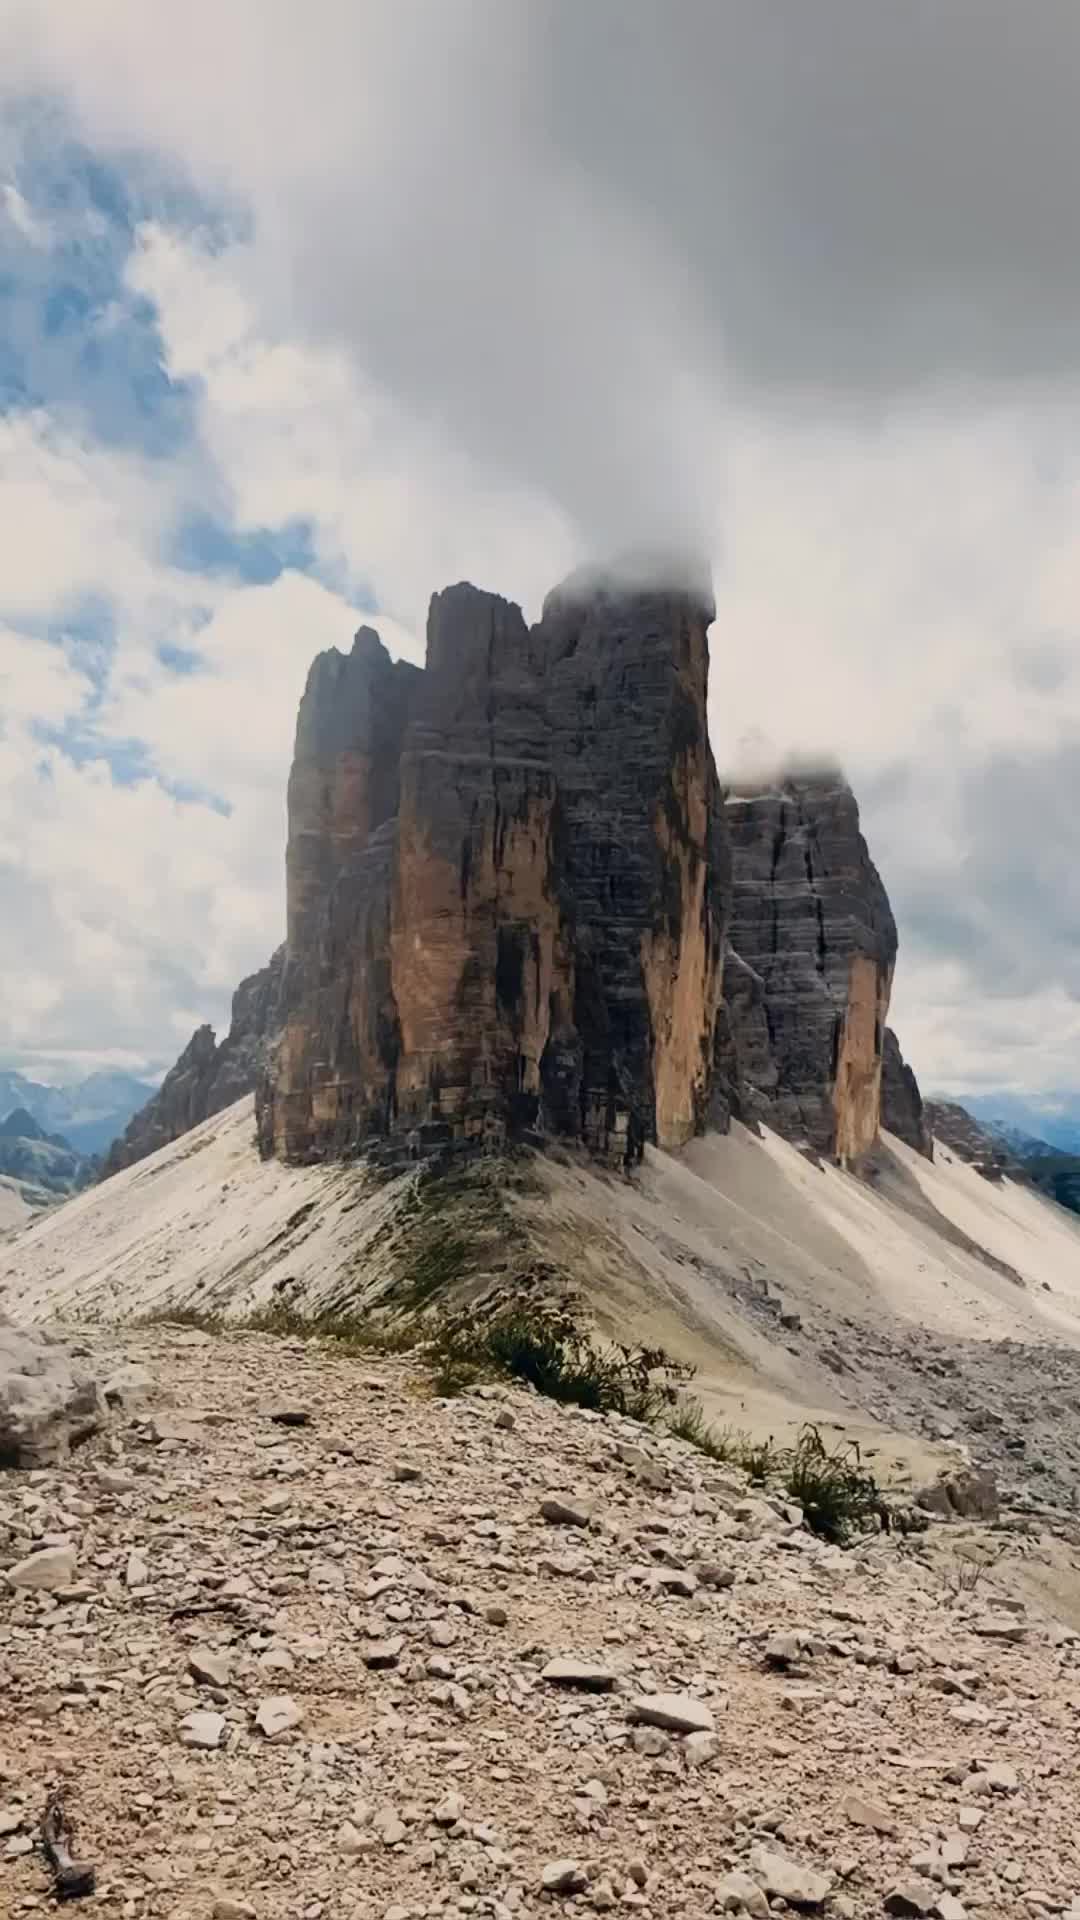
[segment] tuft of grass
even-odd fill
[[[718,1463],[739,1468],[756,1482],[765,1482],[775,1470],[780,1457],[771,1440],[756,1443],[746,1430],[729,1426],[717,1428],[708,1422],[700,1402],[684,1395],[667,1421],[672,1433]]]
[[[389,1322],[372,1313],[365,1314],[330,1311],[308,1316],[284,1301],[275,1300],[236,1319],[192,1308],[150,1311],[133,1324],[140,1326],[197,1328],[214,1334],[252,1332],[284,1338],[328,1340],[347,1351],[393,1353],[408,1352],[418,1345],[422,1336],[416,1328]]]
[[[790,1498],[802,1507],[807,1526],[821,1537],[837,1544],[846,1544],[854,1533],[863,1532],[877,1526],[888,1529],[891,1515],[875,1478],[863,1465],[857,1442],[841,1442],[829,1451],[817,1426],[807,1425],[801,1429],[795,1447],[784,1454],[781,1469],[784,1487]]]
[[[681,1371],[662,1349],[633,1348],[620,1344],[599,1348],[579,1326],[566,1306],[513,1303],[486,1315],[478,1311],[443,1323],[430,1344],[434,1383],[438,1392],[458,1392],[485,1375],[520,1380],[550,1399],[602,1412],[616,1412],[646,1423],[655,1423],[674,1396],[673,1378]]]

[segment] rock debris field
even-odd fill
[[[791,1510],[675,1439],[498,1386],[437,1401],[410,1359],[350,1356],[322,1344],[163,1327],[74,1335],[111,1390],[109,1423],[57,1466],[0,1473],[0,1914],[50,1912],[55,1897],[40,1830],[51,1795],[74,1823],[73,1854],[95,1868],[95,1890],[75,1909],[133,1920],[394,1920],[632,1910],[649,1917],[820,1912],[829,1916],[1080,1914],[1080,1657],[1075,1636],[1009,1594],[992,1566],[975,1583],[972,1553],[1002,1546],[994,1532],[935,1524],[925,1536],[874,1536],[848,1552],[819,1542]],[[1002,1538],[1011,1554],[1039,1550],[1031,1535]]]

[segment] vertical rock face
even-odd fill
[[[615,1164],[633,1163],[649,1140],[673,1149],[707,1126],[765,1123],[820,1152],[854,1163],[876,1142],[885,1097],[886,1122],[921,1151],[930,1151],[917,1086],[886,1026],[897,931],[848,787],[836,773],[782,780],[723,798],[709,745],[706,714],[711,593],[699,583],[634,584],[594,575],[574,576],[552,593],[531,630],[515,604],[462,582],[431,599],[425,669],[393,662],[373,630],[361,628],[347,656],[332,650],[315,659],[301,704],[289,790],[286,950],[236,994],[232,1031],[220,1049],[202,1028],[109,1162],[126,1165],[256,1084],[260,1149],[297,1161],[361,1152],[389,1139],[391,1154],[421,1152],[449,1141],[496,1143],[524,1127],[579,1140]]]
[[[904,1060],[897,1037],[890,1027],[885,1033],[882,1080],[881,1125],[926,1158],[933,1160],[933,1139],[929,1120],[914,1073]]]
[[[696,590],[624,589],[579,578],[554,593],[532,631],[513,604],[462,583],[431,600],[426,671],[394,668],[373,636],[360,636],[348,661],[332,653],[315,662],[301,710],[289,795],[288,942],[282,1041],[258,1101],[262,1148],[305,1159],[352,1148],[382,1134],[491,1139],[524,1124],[574,1136],[615,1159],[633,1158],[648,1138],[676,1146],[703,1124],[710,1097],[728,871],[724,816],[706,728],[708,595]]]
[[[219,1045],[209,1024],[199,1027],[154,1096],[132,1118],[122,1136],[112,1143],[103,1165],[103,1179],[139,1161],[252,1091],[263,1070],[269,1045],[276,1032],[285,958],[285,947],[279,948],[265,968],[243,980],[233,996],[230,1032]]]
[[[561,1045],[547,1075],[552,1111],[567,1117],[577,1103],[583,1137],[598,1148],[624,1129],[631,1144],[650,1138],[675,1147],[702,1127],[710,1093],[713,1039],[720,994],[729,872],[726,825],[707,730],[708,627],[715,613],[710,595],[697,589],[621,591],[580,576],[549,595],[540,624],[562,839],[562,887],[573,932],[575,1058]]]
[[[854,795],[838,775],[828,773],[732,794],[726,804],[734,858],[730,940],[742,966],[729,968],[726,1018],[720,1034],[719,1080],[730,1093],[733,1110],[849,1163],[871,1148],[878,1134],[885,1027],[897,942],[895,925],[883,887],[862,838]]]
[[[407,662],[394,663],[372,628],[360,628],[348,656],[329,650],[315,658],[301,702],[288,793],[286,964],[281,1003],[282,1031],[274,1065],[272,1101],[259,1099],[259,1144],[286,1157],[306,1157],[314,1136],[326,1152],[343,1150],[360,1136],[385,1129],[393,1102],[392,1088],[399,1047],[398,1025],[390,986],[388,957],[394,836],[399,799],[401,746],[421,675]]]

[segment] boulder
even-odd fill
[[[0,1467],[32,1468],[50,1464],[65,1457],[71,1446],[93,1434],[105,1416],[105,1405],[101,1389],[92,1369],[59,1341],[39,1329],[20,1329],[0,1314]]]

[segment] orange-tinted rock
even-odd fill
[[[634,1158],[647,1139],[676,1146],[702,1125],[708,1107],[720,986],[727,870],[724,818],[705,722],[709,598],[699,591],[626,589],[576,579],[552,595],[531,632],[513,604],[462,583],[432,598],[425,673],[392,667],[374,637],[315,663],[302,706],[289,794],[288,945],[282,1041],[259,1102],[261,1144],[292,1159],[354,1149],[378,1136],[496,1139],[524,1125],[573,1136],[618,1161]]]

